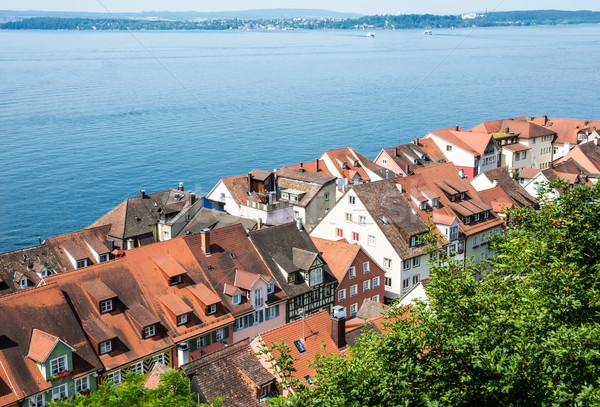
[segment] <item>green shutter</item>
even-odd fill
[[[229,327],[222,328],[224,329],[224,339],[227,339],[229,336]]]
[[[215,330],[212,334],[212,343],[215,343],[216,341],[216,332]]]

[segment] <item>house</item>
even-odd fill
[[[184,239],[203,271],[206,279],[205,283],[215,293],[214,300],[219,302],[235,320],[230,344],[248,338],[252,338],[257,334],[284,324],[286,320],[286,307],[288,297],[279,284],[271,275],[266,265],[248,237],[247,233],[240,223],[222,228],[204,231],[199,234],[187,236]]]
[[[426,136],[421,142],[425,143],[429,140],[433,141],[445,156],[447,160],[451,162],[462,171],[467,179],[471,179],[478,174],[483,171],[497,167],[498,149],[493,137],[489,133],[475,130],[467,131],[457,126],[449,128],[443,129],[428,132]]]
[[[429,296],[427,295],[426,288],[429,278],[420,281],[409,290],[400,300],[398,304],[401,307],[413,305],[416,301],[427,302],[429,301]]]
[[[493,136],[496,142],[501,149],[501,160],[500,165],[509,169],[526,167],[542,169],[551,168],[552,164],[553,143],[556,137],[556,133],[552,130],[521,119],[507,119],[484,122],[474,127],[469,131],[476,132],[487,133]]]
[[[325,355],[333,353],[337,353],[346,348],[345,325],[345,315],[342,311],[331,316],[327,310],[322,310],[316,313],[288,323],[282,326],[261,334],[251,341],[250,346],[258,356],[260,361],[265,368],[281,381],[281,377],[278,370],[269,359],[278,357],[278,351],[274,349],[270,352],[274,343],[283,342],[289,349],[289,355],[293,360],[295,371],[291,373],[292,377],[309,386],[314,385],[315,373],[314,369],[308,362],[314,360],[316,355]],[[282,391],[284,395],[290,390],[282,386]]]
[[[220,180],[207,195],[208,200],[220,203],[226,212],[232,215],[254,220],[264,225],[277,225],[293,221],[293,210],[288,201],[280,201],[278,192],[276,176],[274,172],[253,169],[246,175],[225,178]]]
[[[214,230],[240,223],[246,230],[254,230],[257,226],[257,221],[250,219],[242,218],[238,216],[234,216],[221,210],[211,209],[207,207],[202,207],[190,219],[177,235],[178,236],[185,236],[198,233],[205,229],[209,229]]]
[[[31,247],[16,250],[0,254],[0,295],[10,293],[18,290],[24,288],[37,286],[44,278],[62,271],[63,269],[46,241],[38,245]]]
[[[310,236],[325,239],[345,239],[349,242],[360,245],[385,273],[384,284],[386,298],[394,298],[399,296],[410,287],[410,281],[417,282],[428,275],[429,269],[427,262],[426,247],[421,239],[427,232],[426,223],[416,212],[393,178],[380,181],[356,185],[346,193],[316,226]]]
[[[49,401],[73,397],[77,394],[96,390],[97,386],[96,376],[104,368],[70,308],[68,301],[55,283],[39,288],[23,290],[0,298],[0,365],[0,406],[17,405],[36,407],[45,406]]]
[[[426,143],[428,142],[415,139],[413,142],[389,148],[383,148],[374,161],[378,165],[392,172],[388,178],[396,176],[405,176],[411,174],[415,167],[432,165],[442,162],[446,162],[446,158],[434,142]]]
[[[581,143],[575,146],[561,158],[555,161],[555,168],[558,172],[559,170],[558,166],[561,164],[565,165],[569,160],[572,160],[577,168],[576,170],[564,171],[559,172],[567,172],[576,173],[587,176],[596,181],[600,174],[600,148],[597,144],[597,140],[594,141]]]
[[[540,202],[556,199],[561,193],[561,189],[554,188],[543,195],[541,191],[548,183],[558,178],[565,180],[570,188],[572,188],[577,185],[586,183],[585,178],[577,174],[557,172],[555,169],[547,169],[539,172],[524,185],[524,189],[531,195],[535,196]]]
[[[379,303],[383,302],[385,290],[384,285],[385,272],[368,255],[358,244],[350,244],[344,239],[334,241],[311,237],[317,248],[321,253],[324,259],[339,282],[336,291],[334,306],[341,306],[349,317],[356,315],[360,304],[367,298]]]
[[[310,231],[316,222],[335,204],[336,190],[336,178],[327,174],[306,171],[304,168],[294,169],[284,167],[277,171],[277,178],[280,197],[280,201],[287,201],[292,205],[294,213],[294,219],[301,222],[304,228]]]
[[[491,206],[494,211],[504,218],[505,215],[499,213],[505,209],[514,208],[519,208],[537,205],[537,200],[532,196],[515,180],[511,176],[505,167],[500,167],[496,169],[484,171],[471,180],[471,184],[479,194],[484,201]]]
[[[111,242],[107,242],[106,236],[110,229],[110,225],[105,225],[47,238],[46,240],[49,246],[52,250],[61,266],[61,270],[65,271],[69,271],[109,261],[111,258],[111,251],[114,250]]]
[[[524,187],[526,184],[538,174],[542,171],[542,170],[531,168],[529,168],[525,167],[527,168],[522,168],[517,170],[515,173],[517,177],[517,179],[520,185]]]
[[[279,286],[284,291],[288,298],[286,310],[286,322],[297,319],[304,315],[308,315],[323,310],[331,311],[334,301],[335,290],[338,282],[309,236],[305,231],[299,231],[294,222],[282,225],[248,232],[250,239]]]
[[[552,142],[553,150],[553,161],[567,155],[569,151],[579,144],[585,143],[596,140],[600,137],[600,121],[594,120],[565,119],[557,118],[551,118],[545,116],[541,117],[523,117],[522,120],[529,121],[553,131],[557,134],[556,139]]]
[[[411,194],[410,184],[412,176],[416,178],[415,182],[423,198],[411,195],[411,201],[421,216],[429,216],[429,212],[438,230],[445,240],[442,248],[449,255],[464,250],[464,258],[471,258],[477,262],[487,259],[490,254],[488,247],[488,234],[503,232],[503,221],[494,211],[492,207],[483,200],[473,186],[465,179],[460,176],[458,168],[451,163],[444,163],[433,166],[420,168],[415,171],[415,175],[403,178],[398,178],[397,182],[402,184],[406,193]],[[428,276],[423,274],[419,280]]]
[[[260,363],[250,346],[250,339],[246,339],[230,346],[211,353],[201,358],[190,362],[182,367],[191,384],[191,392],[197,394],[199,403],[211,403],[218,397],[224,397],[223,407],[248,407],[264,405],[267,399],[278,394],[277,385],[275,376]]]
[[[126,250],[160,241],[169,239],[177,234],[184,224],[180,220],[193,216],[195,210],[199,210],[203,205],[194,205],[201,197],[191,192],[184,191],[182,182],[178,188],[147,194],[145,190],[141,190],[138,196],[127,198],[96,221],[87,227],[87,229],[107,225],[111,226],[107,236],[109,249],[119,249]]]

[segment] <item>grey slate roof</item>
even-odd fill
[[[35,272],[40,272],[44,269],[52,269],[56,272],[62,272],[63,268],[47,243],[45,242],[39,245],[3,253],[0,254],[0,295],[15,291],[20,289],[19,281],[22,276],[26,276],[28,280],[37,285],[40,281],[40,276]]]
[[[255,220],[238,217],[231,215],[226,212],[216,210],[203,207],[196,213],[178,234],[177,236],[181,236],[198,233],[207,228],[214,229],[218,229],[235,224],[241,223],[246,230],[252,230],[256,227],[257,223]]]
[[[287,270],[294,271],[303,270],[295,264],[294,257],[294,248],[301,249],[318,255],[319,251],[305,231],[300,232],[294,222],[254,231],[249,233],[250,238],[262,257],[274,278],[276,279],[279,285],[290,298],[312,291],[312,288],[301,278],[297,278],[295,282],[289,284],[286,277],[279,268],[278,264]],[[323,268],[323,280],[324,284],[332,283],[337,281],[327,264]],[[304,259],[302,259],[301,265],[305,267]]]

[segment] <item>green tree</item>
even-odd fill
[[[479,280],[479,266],[469,261],[465,266],[447,259],[444,265],[434,264],[427,288],[430,299],[428,303],[419,303],[409,309],[393,308],[387,319],[387,335],[368,334],[361,337],[358,345],[345,354],[324,356],[314,361],[317,385],[291,396],[272,400],[275,406],[392,406],[412,405],[423,406],[501,406],[600,405],[600,187],[578,186],[572,189],[557,181],[550,186],[564,191],[558,199],[543,206],[537,211],[529,208],[511,211],[512,224],[506,232],[492,239],[497,255],[489,261],[493,269]]]
[[[144,380],[142,376],[133,372],[127,373],[121,385],[113,387],[111,382],[106,382],[99,386],[98,391],[87,395],[78,395],[72,399],[50,402],[50,407],[135,407],[139,406],[150,407],[198,407],[195,394],[189,394],[190,381],[178,371],[172,370],[161,375],[159,385],[154,389],[148,389],[143,386]],[[218,399],[212,405],[201,404],[200,407],[221,407],[223,399]]]

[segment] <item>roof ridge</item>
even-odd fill
[[[262,341],[262,335],[273,332],[274,331],[283,327],[289,326],[291,324],[299,323],[304,319],[310,318],[318,315],[322,313],[326,313],[329,314],[329,313],[326,308],[321,310],[315,313],[308,315],[303,318],[300,318],[282,325],[275,327],[266,331],[264,331],[257,335],[257,339],[259,336]]]
[[[45,284],[41,286],[37,286],[20,289],[14,292],[8,293],[0,296],[0,302],[1,302],[9,297],[13,298],[14,296],[23,294],[30,291],[35,290],[41,291],[45,289],[49,289],[54,287],[58,287],[58,284],[55,282],[51,282]],[[56,274],[58,275],[63,274],[65,273],[59,273],[61,274]]]

